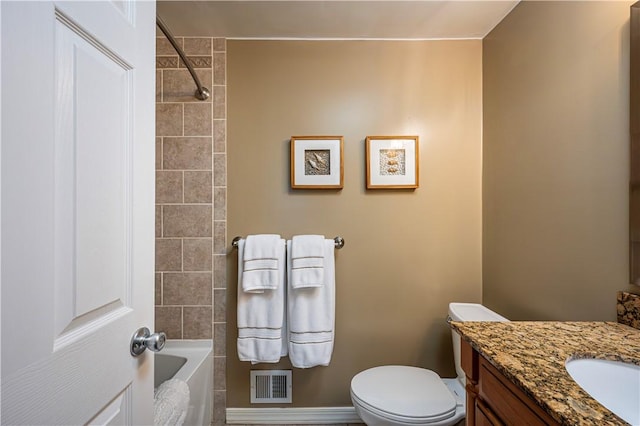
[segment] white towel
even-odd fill
[[[324,244],[325,240],[324,236],[318,235],[300,235],[292,237],[291,246],[291,285],[293,289],[315,287],[321,287],[324,283]]]
[[[335,262],[334,257],[335,241],[327,239],[323,241],[324,255],[324,281],[321,287],[304,288],[294,289],[289,281],[287,302],[289,325],[288,341],[289,347],[289,357],[293,366],[299,368],[310,368],[316,366],[328,366],[331,359],[334,341],[335,313]],[[291,241],[287,245],[290,259],[291,255]],[[290,276],[292,268],[287,268]]]
[[[260,293],[246,292],[242,290],[243,268],[243,262],[240,261],[245,253],[245,239],[238,242],[238,261],[237,315],[238,337],[237,342],[238,356],[241,361],[277,363],[281,357],[287,354],[286,336],[285,305],[285,295],[286,291],[285,278],[285,241],[280,238],[276,258],[279,264],[276,289]]]
[[[278,264],[277,253],[281,248],[282,241],[279,235],[269,234],[263,234],[259,235],[251,235],[247,237],[243,257],[239,258],[243,266],[243,273],[242,285],[243,291],[260,293],[266,290],[273,290],[277,287],[279,274],[278,270],[281,265]]]
[[[189,408],[190,392],[189,388],[186,382],[178,379],[171,379],[162,383],[154,392],[154,425],[159,426],[179,426],[183,424]]]

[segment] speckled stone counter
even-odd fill
[[[565,370],[565,362],[571,358],[593,358],[619,360],[640,365],[640,330],[613,322],[451,322],[451,326],[476,350],[510,380],[524,391],[544,410],[560,423],[567,425],[623,425],[627,424],[593,399],[577,385]]]
[[[617,293],[617,318],[618,322],[635,328],[640,330],[640,295],[638,295],[621,291]]]

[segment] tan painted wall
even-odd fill
[[[428,367],[448,377],[454,374],[449,329],[445,322],[449,301],[481,301],[481,41],[396,42],[228,41],[228,236],[276,232],[288,238],[296,234],[315,233],[346,238],[346,247],[336,253],[337,281],[336,341],[331,366],[307,370],[293,369],[294,406],[350,406],[349,385],[352,375],[374,365],[395,363]],[[343,190],[289,190],[289,138],[293,135],[344,135],[345,184]],[[365,157],[364,140],[367,135],[414,135],[420,135],[420,188],[416,190],[365,190]],[[235,319],[236,255],[232,251],[228,257],[228,327],[227,407],[249,407],[249,364],[237,361]],[[290,368],[287,361],[277,365],[261,365],[256,368]]]
[[[615,291],[630,287],[628,283],[629,61],[629,2],[527,2],[519,4],[483,41],[483,300],[486,305],[513,319],[616,320]]]

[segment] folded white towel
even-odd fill
[[[285,278],[285,241],[280,239],[275,256],[278,263],[276,288],[271,291],[265,291],[261,293],[247,292],[243,291],[242,286],[244,272],[243,263],[238,261],[237,316],[238,335],[237,346],[239,359],[243,361],[276,363],[287,353],[286,339],[285,316],[285,295],[286,291]],[[238,259],[242,259],[245,252],[246,240],[240,240],[238,244]]]
[[[240,361],[248,361],[253,364],[264,363],[275,363],[279,362],[282,355],[282,335],[280,330],[277,330],[277,337],[272,338],[264,337],[258,337],[250,333],[245,337],[239,336],[237,342],[237,349]]]
[[[299,368],[310,368],[316,366],[326,366],[330,364],[334,342],[335,312],[335,267],[334,254],[335,244],[333,240],[323,240],[324,279],[322,287],[294,289],[289,281],[287,304],[289,330],[288,335],[289,357],[293,366]],[[289,276],[293,270],[288,268]],[[287,243],[290,249],[291,243]]]
[[[239,263],[242,263],[244,274],[243,273],[242,285],[243,291],[260,293],[266,290],[275,290],[278,284],[278,268],[281,266],[278,264],[277,253],[282,247],[282,240],[279,235],[269,234],[263,234],[261,235],[251,235],[247,237],[245,244],[245,248],[242,259],[239,256]]]
[[[190,391],[186,382],[178,379],[171,379],[162,383],[154,392],[154,425],[159,426],[179,426],[183,424],[189,407]]]
[[[278,242],[281,241],[281,236],[276,234],[258,234],[256,235],[251,235],[247,236],[246,241],[244,255],[244,260],[269,259],[277,260],[279,249]]]
[[[293,237],[291,241],[291,286],[295,289],[301,288],[320,287],[324,284],[324,236],[318,235],[299,235]]]

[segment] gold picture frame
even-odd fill
[[[419,187],[419,136],[366,136],[366,161],[367,189],[414,189]]]
[[[343,136],[292,136],[290,143],[290,180],[292,189],[343,189],[344,173],[343,148],[344,140]]]

